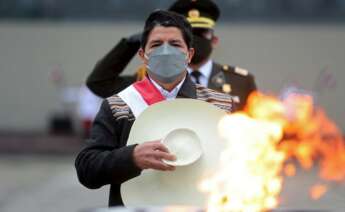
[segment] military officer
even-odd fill
[[[195,54],[188,68],[191,77],[194,82],[218,91],[230,94],[233,98],[234,103],[237,110],[241,110],[245,105],[247,99],[250,93],[256,90],[256,84],[253,75],[246,70],[235,66],[226,65],[222,65],[213,61],[211,57],[213,49],[218,45],[219,39],[215,34],[214,27],[220,15],[220,11],[217,5],[212,0],[178,0],[168,9],[185,16],[192,26],[195,52]],[[89,76],[87,80],[87,86],[96,94],[103,97],[107,97],[122,90],[134,81],[142,79],[146,72],[146,68],[142,66],[138,70],[136,74],[132,76],[119,76],[131,59],[136,53],[140,45],[139,33],[128,38],[124,38],[98,63],[93,71]]]

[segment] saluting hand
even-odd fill
[[[162,159],[173,161],[177,159],[174,155],[170,154],[168,150],[163,144],[158,141],[153,141],[151,142],[147,142],[137,145],[134,149],[133,155],[134,159],[134,161],[139,168],[144,169],[153,169],[163,171],[171,171],[175,170],[175,167],[164,163]]]

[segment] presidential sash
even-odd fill
[[[129,107],[133,113],[136,118],[150,105],[154,104],[158,102],[166,100],[165,99],[165,98],[160,92],[146,76],[143,80],[136,82],[119,93],[118,95]]]

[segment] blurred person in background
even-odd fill
[[[78,113],[82,132],[82,136],[85,138],[89,137],[91,128],[92,127],[92,123],[100,107],[102,100],[102,99],[97,96],[90,91],[85,85],[82,85],[79,90],[78,103]]]
[[[183,15],[172,12],[161,10],[151,13],[146,21],[138,54],[143,62],[148,68],[147,74],[143,80],[134,83],[119,93],[105,99],[97,115],[92,127],[91,134],[86,146],[77,156],[75,163],[79,181],[88,188],[95,189],[110,184],[109,206],[123,205],[120,190],[121,183],[140,175],[143,169],[152,169],[162,171],[172,171],[176,168],[165,163],[161,160],[175,160],[175,156],[169,153],[168,149],[159,141],[148,142],[127,146],[127,140],[132,126],[135,120],[147,107],[158,102],[170,100],[177,98],[190,98],[210,102],[214,105],[228,112],[232,110],[232,99],[230,95],[214,91],[192,81],[187,71],[187,65],[191,62],[194,52],[192,45],[192,28]],[[162,124],[169,124],[162,119]]]
[[[250,93],[256,90],[256,84],[253,75],[246,70],[238,67],[218,64],[211,59],[212,50],[219,44],[219,38],[215,35],[214,28],[217,21],[220,15],[220,11],[217,5],[211,0],[177,0],[168,10],[184,15],[192,26],[195,52],[195,54],[187,70],[191,75],[194,82],[218,91],[230,94],[233,98],[237,110],[242,110]],[[123,71],[140,47],[140,41],[141,33],[126,38],[122,38],[118,44],[102,59],[96,65],[92,72],[88,77],[86,83],[92,92],[104,98],[108,97],[119,92],[135,81],[140,80],[146,75],[147,70],[145,66],[140,66],[135,75],[129,75],[119,76]]]

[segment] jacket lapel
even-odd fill
[[[177,98],[191,98],[195,99],[197,98],[196,91],[196,86],[192,81],[190,78],[189,74],[187,74],[186,78],[181,88],[178,93]]]

